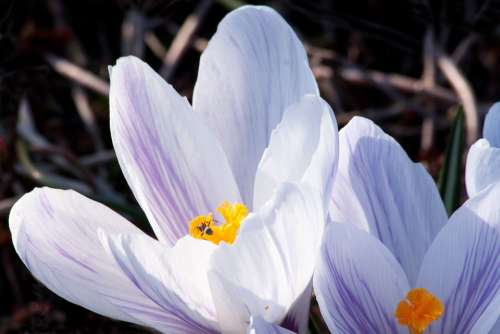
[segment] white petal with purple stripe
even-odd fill
[[[331,213],[333,220],[342,223],[353,223],[368,231],[381,240],[396,257],[407,274],[410,283],[415,283],[423,256],[437,233],[447,221],[447,215],[434,182],[422,165],[411,161],[400,145],[371,121],[361,117],[354,117],[340,132],[339,145],[340,151],[338,172],[334,184]]]
[[[110,109],[111,133],[115,150],[123,172],[137,200],[146,214],[159,240],[171,246],[188,232],[187,224],[193,217],[213,211],[222,201],[241,202],[238,189],[225,155],[210,129],[199,119],[199,115],[193,112],[187,100],[181,96],[145,63],[134,57],[120,58],[111,71]]]
[[[400,265],[388,249],[378,240],[368,233],[350,224],[329,223],[326,229],[320,258],[317,264],[314,277],[314,287],[321,312],[331,332],[343,334],[364,333],[406,333],[405,329],[397,325],[394,312],[398,303],[409,289],[407,277]]]
[[[497,184],[469,200],[459,209],[454,213],[449,222],[438,235],[424,258],[423,265],[418,280],[418,285],[428,288],[434,292],[445,304],[445,312],[443,317],[431,325],[431,332],[440,333],[487,333],[487,331],[476,331],[472,329],[487,323],[490,328],[494,325],[500,314],[500,207],[497,202],[500,197],[500,184]]]
[[[206,333],[218,332],[215,310],[206,274],[208,269],[209,259],[217,246],[209,242],[197,240],[188,236],[182,238],[171,248],[167,248],[159,242],[144,235],[120,235],[101,235],[101,241],[112,257],[116,260],[116,264],[126,273],[134,285],[164,310],[165,314],[175,319],[178,324],[179,328],[190,328],[191,332]]]
[[[216,33],[211,39],[201,57],[199,71],[193,97],[193,106],[196,111],[201,113],[210,127],[214,129],[228,158],[244,201],[250,205],[252,201],[255,174],[263,152],[268,145],[271,133],[280,121],[286,108],[301,99],[303,95],[310,93],[318,95],[318,89],[309,65],[304,48],[291,28],[279,14],[269,7],[245,6],[228,14],[219,25]]]
[[[10,228],[15,249],[31,273],[46,286],[60,296],[74,303],[85,307],[97,313],[117,319],[152,327],[161,331],[167,331],[173,321],[169,315],[131,282],[129,278],[114,262],[99,241],[98,230],[103,234],[114,233],[123,233],[136,236],[145,236],[140,230],[110,209],[75,192],[45,188],[38,188],[24,196],[15,204],[10,213]]]

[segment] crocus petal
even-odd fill
[[[133,235],[144,235],[140,230],[110,209],[75,192],[45,188],[38,188],[23,196],[12,208],[9,219],[13,243],[18,254],[31,273],[47,287],[61,297],[71,302],[82,306],[102,315],[155,328],[161,331],[165,322],[160,308],[131,283],[129,279],[108,255],[100,243],[97,232],[99,228],[104,233],[127,233]]]
[[[318,193],[305,186],[299,186],[291,184],[284,184],[278,190],[273,198],[269,201],[256,213],[248,217],[243,223],[235,243],[231,245],[221,244],[212,255],[212,271],[208,274],[221,331],[225,333],[242,332],[246,329],[250,315],[259,316],[269,322],[278,324],[283,321],[287,313],[295,302],[309,286],[318,252],[323,228],[323,214],[321,198]],[[300,333],[305,329],[303,324],[298,324]],[[303,306],[308,308],[309,304]]]
[[[217,245],[187,236],[180,239],[173,248],[167,248],[162,244],[146,236],[128,235],[120,235],[102,237],[102,241],[119,266],[130,278],[135,285],[161,307],[166,315],[172,319],[172,328],[168,328],[167,333],[211,333],[216,332],[218,328],[215,318],[215,311],[207,278],[207,274],[210,257]]]
[[[411,285],[415,282],[423,256],[437,233],[447,220],[447,215],[433,180],[420,163],[413,163],[398,143],[372,122],[360,117],[355,117],[339,133],[340,148],[339,167],[333,188],[331,213],[333,221],[355,223],[367,230],[381,240],[396,257],[407,274]]]
[[[491,146],[489,141],[485,139],[480,139],[473,144],[470,148],[467,156],[466,167],[466,173],[465,177],[467,192],[469,197],[474,196],[489,185],[500,181],[500,148]],[[500,128],[500,121],[499,123],[498,122]]]
[[[251,317],[250,324],[247,329],[247,334],[294,334],[294,332],[290,331],[275,324],[269,323],[260,317]]]
[[[318,94],[317,86],[309,66],[304,48],[291,28],[278,13],[267,7],[244,6],[228,14],[220,23],[216,33],[209,42],[201,57],[197,82],[194,90],[193,101],[194,109],[202,113],[210,126],[214,129],[227,155],[240,189],[244,201],[248,204],[252,202],[255,173],[263,152],[267,146],[271,132],[281,120],[283,113],[288,106],[300,100],[303,95],[309,93]]]
[[[223,201],[240,201],[238,189],[226,158],[215,137],[192,110],[187,100],[181,96],[145,63],[134,57],[120,58],[111,71],[110,109],[111,133],[115,150],[122,170],[137,200],[145,212],[159,240],[171,245],[188,232],[188,223],[193,217],[211,212]]]
[[[500,147],[500,103],[495,103],[490,109],[486,115],[483,130],[483,137],[488,140],[493,147]]]
[[[270,143],[264,153],[256,174],[254,193],[254,207],[258,208],[271,197],[278,184],[285,182],[297,182],[302,181],[319,191],[325,201],[325,208],[330,199],[332,182],[336,171],[338,160],[338,132],[336,122],[332,111],[328,104],[317,95],[305,95],[300,101],[292,105],[285,111],[281,123],[276,127],[271,135]]]
[[[445,312],[442,318],[432,325],[431,332],[436,333],[487,333],[489,328],[493,326],[500,314],[500,207],[497,202],[500,197],[500,184],[495,184],[469,200],[452,215],[449,222],[438,235],[425,256],[418,282],[418,286],[422,286],[436,294],[445,303]],[[473,327],[482,328],[482,331],[475,331]]]
[[[397,325],[394,315],[398,302],[404,298],[405,294],[409,289],[408,281],[402,268],[388,249],[378,240],[368,233],[350,224],[329,223],[326,229],[320,256],[314,275],[314,287],[320,310],[331,332],[348,334],[357,333],[406,333],[405,329]]]

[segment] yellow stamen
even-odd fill
[[[430,325],[434,321],[440,318],[444,312],[444,305],[439,299],[424,288],[417,288],[411,290],[407,293],[406,298],[399,303],[396,310],[395,315],[398,320],[399,324],[406,326],[409,328],[411,334],[422,334]]]
[[[246,206],[240,203],[232,204],[226,201],[217,208],[217,212],[219,212],[224,219],[224,223],[220,225],[214,225],[212,214],[198,216],[191,220],[189,228],[189,234],[193,237],[199,239],[207,240],[217,244],[223,241],[229,244],[233,243],[235,239],[241,223],[248,214],[248,210]]]

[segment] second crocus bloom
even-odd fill
[[[340,133],[340,149],[339,168],[333,191],[331,214],[333,222],[328,224],[322,248],[321,258],[315,271],[314,286],[323,317],[333,333],[409,333],[413,334],[432,333],[469,333],[488,334],[497,320],[500,312],[500,207],[497,202],[500,197],[500,184],[493,184],[472,197],[448,219],[434,182],[422,166],[411,161],[396,141],[367,119],[356,117]]]

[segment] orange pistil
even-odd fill
[[[395,315],[398,320],[399,324],[406,326],[409,328],[411,334],[422,334],[430,325],[434,321],[440,318],[444,312],[444,305],[439,299],[424,288],[417,288],[411,290],[407,293],[406,298],[399,303],[396,310]]]

